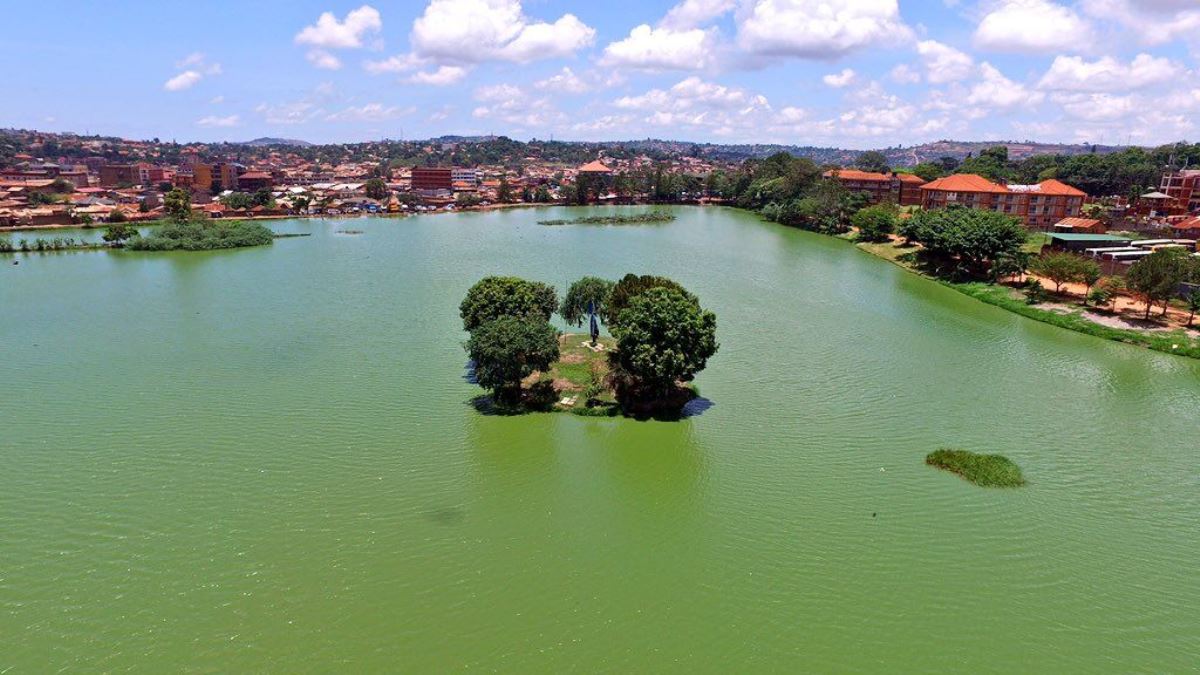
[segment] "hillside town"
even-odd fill
[[[304,147],[284,142],[238,148],[93,138],[32,132],[8,132],[10,155],[0,155],[0,229],[85,226],[111,222],[141,222],[162,219],[164,193],[181,188],[190,194],[194,210],[210,218],[333,217],[366,214],[406,214],[540,204],[732,203],[738,177],[759,160],[692,156],[680,147],[596,149],[592,159],[572,164],[570,155],[543,156],[535,146],[508,141],[495,160],[453,163],[445,161],[483,155],[478,139],[406,143],[407,159],[397,159],[386,144],[375,152],[358,150],[333,161]],[[935,209],[955,204],[1012,215],[1030,230],[1099,238],[1110,230],[1145,232],[1168,245],[1194,248],[1200,236],[1200,169],[1163,167],[1150,185],[1138,185],[1125,194],[1091,193],[1056,177],[1025,184],[992,179],[971,170],[1000,176],[992,159],[1010,163],[1005,146],[959,160],[949,157],[907,168],[890,168],[883,153],[860,153],[851,167],[823,165],[823,176],[872,203],[890,203],[904,208]]]

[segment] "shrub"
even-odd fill
[[[237,248],[272,244],[274,236],[271,230],[261,224],[244,221],[223,222],[197,221],[193,220],[166,224],[158,228],[151,235],[134,237],[128,240],[125,247],[132,250],[155,251],[185,250],[192,251]]]
[[[964,450],[944,448],[927,455],[926,464],[955,473],[974,484],[984,487],[1018,487],[1025,484],[1020,468],[1012,461],[1000,455],[992,454],[979,454]]]

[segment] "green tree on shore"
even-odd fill
[[[178,222],[190,220],[192,216],[191,201],[191,192],[181,188],[176,188],[168,192],[164,197],[164,210],[169,218]]]
[[[1129,290],[1146,305],[1145,319],[1149,320],[1154,302],[1163,302],[1165,313],[1167,303],[1181,283],[1186,280],[1188,273],[1189,254],[1181,249],[1160,249],[1132,264],[1126,276],[1126,282]]]

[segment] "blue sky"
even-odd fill
[[[75,3],[58,19],[33,2],[6,6],[1,34],[8,59],[0,126],[184,140],[244,140],[269,134],[327,143],[485,133],[578,140],[613,140],[650,137],[719,142],[776,142],[870,149],[942,139],[1161,143],[1200,136],[1200,0],[603,0],[325,0],[211,1],[200,3]]]

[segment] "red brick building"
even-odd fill
[[[1014,216],[1021,220],[1029,228],[1047,230],[1063,219],[1079,217],[1086,193],[1057,180],[1047,180],[1035,185],[1002,185],[973,174],[957,174],[936,180],[921,187],[921,204],[923,208],[930,209],[942,208],[956,204],[972,208],[990,210]]]
[[[441,190],[449,191],[453,190],[453,177],[451,168],[435,167],[414,167],[411,174],[411,189],[415,191],[428,192],[433,192]]]
[[[1186,170],[1178,172],[1165,174],[1161,180],[1160,192],[1167,195],[1173,202],[1169,207],[1182,213],[1193,213],[1200,212],[1200,170]]]
[[[882,173],[869,172],[850,169],[840,169],[827,172],[823,175],[827,178],[836,178],[847,190],[869,194],[871,204],[887,202],[902,206],[917,205],[921,204],[921,186],[926,183],[921,177],[912,174]]]

